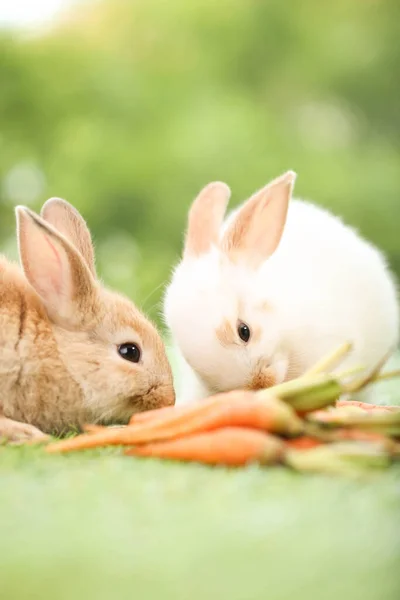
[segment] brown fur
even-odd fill
[[[274,309],[273,308],[270,302],[266,301],[265,301],[261,303],[258,308],[263,311],[266,312],[270,312]]]
[[[233,327],[228,319],[225,319],[221,325],[217,328],[216,333],[217,338],[222,346],[228,346],[232,344],[241,344],[245,343],[239,339],[237,331]],[[251,343],[251,341],[258,341],[261,336],[261,329],[262,328],[258,327],[251,330],[251,335],[250,339],[248,343]]]
[[[256,372],[249,384],[247,389],[254,390],[258,390],[271,387],[276,384],[276,378],[274,374],[272,369],[266,368],[267,369],[262,369]]]
[[[86,224],[76,209],[60,198],[50,198],[43,206],[41,212],[41,217],[50,224],[58,231],[64,235],[80,253],[84,259],[86,264],[93,276],[96,276],[95,259],[93,247],[90,232]]]
[[[250,339],[248,343],[250,344],[252,342],[258,342],[260,339],[262,334],[262,330],[261,327],[251,327],[251,335]]]
[[[84,423],[105,422],[126,422],[134,412],[173,404],[175,399],[171,371],[160,336],[152,324],[125,298],[101,287],[94,279],[79,252],[57,231],[26,209],[19,209],[19,238],[21,259],[30,283],[18,267],[0,257],[0,437],[23,439],[27,436],[38,437],[38,431],[61,433],[71,428],[81,428]],[[125,342],[137,343],[142,351],[142,361],[137,364],[131,363],[118,356],[117,346]],[[54,284],[49,284],[45,277],[48,264],[53,270]],[[63,274],[58,282],[56,275],[59,268]],[[37,265],[37,257],[46,263]],[[61,300],[56,302],[58,292]]]
[[[228,319],[227,319],[216,329],[216,335],[218,339],[222,346],[228,346],[236,342],[237,342],[237,335]]]

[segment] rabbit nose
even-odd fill
[[[176,398],[175,391],[172,385],[164,385],[166,386],[161,386],[159,391],[160,395],[160,399],[162,402],[162,406],[173,406],[175,403]]]
[[[276,383],[276,377],[271,367],[258,370],[252,377],[250,381],[247,386],[247,389],[254,390],[258,390],[268,388],[274,386]]]
[[[150,388],[148,392],[143,399],[144,404],[146,409],[163,408],[161,407],[173,406],[175,403],[175,392],[173,386],[170,384],[164,384],[160,385],[155,385]]]

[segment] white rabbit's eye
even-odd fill
[[[245,323],[241,322],[238,324],[237,331],[240,338],[240,339],[246,343],[249,341],[250,337],[251,334],[250,329]]]
[[[141,355],[140,348],[136,344],[129,342],[121,344],[118,348],[118,352],[122,358],[129,361],[134,363],[138,363],[140,359]]]

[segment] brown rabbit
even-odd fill
[[[71,428],[80,428],[85,423],[124,423],[135,412],[174,404],[175,397],[171,370],[160,335],[144,315],[126,298],[104,288],[96,278],[93,248],[90,233],[81,215],[70,204],[55,197],[45,203],[40,217],[27,208],[16,207],[18,242],[22,270],[0,256],[0,437],[15,441],[43,437],[43,432],[60,434]]]

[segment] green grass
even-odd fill
[[[298,475],[283,469],[250,468],[239,471],[163,463],[121,456],[119,449],[49,457],[39,448],[0,448],[0,600],[106,599],[219,600],[392,600],[400,598],[400,527],[400,468],[395,468],[366,480],[357,481],[336,477]],[[400,392],[393,397],[400,401]]]

